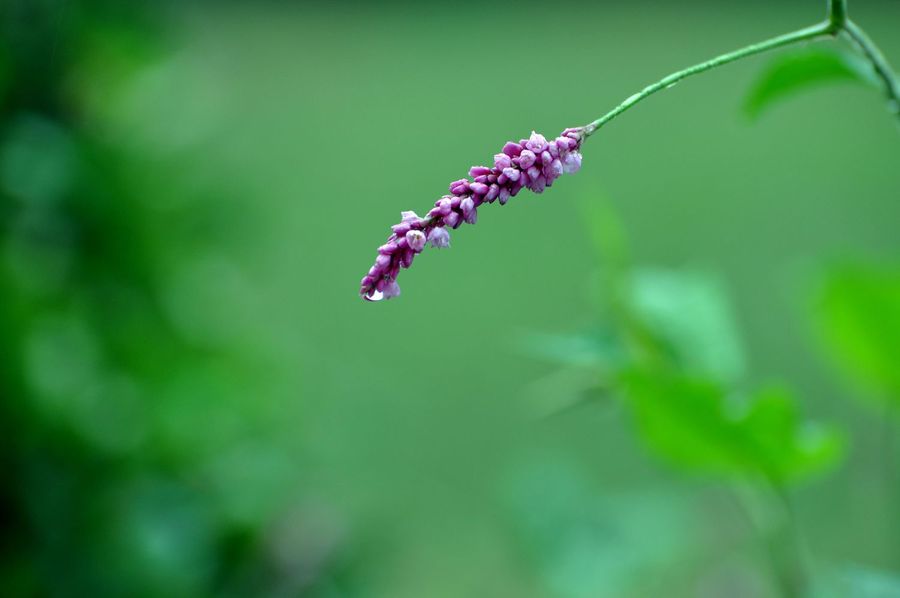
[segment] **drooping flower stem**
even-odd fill
[[[859,27],[847,18],[846,0],[828,0],[828,18],[824,22],[765,40],[716,57],[671,74],[656,82],[629,97],[609,112],[585,126],[585,138],[598,129],[649,96],[665,89],[686,78],[744,58],[779,48],[803,42],[835,37],[842,33],[846,34],[870,63],[878,76],[882,80],[893,112],[900,116],[900,83],[887,61],[877,47]]]
[[[437,200],[427,214],[421,217],[412,211],[401,212],[401,222],[392,226],[392,233],[378,251],[374,264],[360,282],[359,293],[365,299],[375,301],[397,297],[401,292],[396,280],[401,269],[409,268],[418,254],[429,244],[435,248],[450,247],[449,229],[455,229],[463,223],[475,224],[479,206],[496,202],[502,205],[526,188],[539,195],[564,173],[575,173],[582,166],[581,145],[593,132],[648,97],[673,85],[683,79],[747,57],[794,44],[845,34],[868,61],[882,81],[893,111],[900,117],[900,85],[896,76],[879,50],[867,35],[847,17],[847,0],[828,0],[828,13],[825,22],[749,45],[671,74],[628,98],[611,111],[585,126],[565,129],[556,139],[549,140],[534,131],[529,138],[508,142],[494,158],[494,166],[472,166],[468,178],[456,180],[449,185],[449,193]]]
[[[772,38],[722,55],[671,74],[626,99],[615,108],[586,126],[586,137],[590,134],[646,98],[675,84],[683,79],[750,56],[803,41],[832,36],[832,27],[828,21],[817,25]]]

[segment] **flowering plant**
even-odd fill
[[[672,86],[680,80],[750,56],[786,46],[820,39],[844,36],[852,42],[871,69],[872,78],[878,81],[888,99],[890,109],[900,118],[900,83],[881,52],[868,35],[847,16],[847,0],[828,0],[827,19],[820,23],[741,48],[671,74],[628,98],[608,113],[585,126],[566,129],[559,137],[549,142],[543,135],[533,132],[529,138],[507,143],[494,158],[494,167],[474,166],[469,171],[470,179],[460,179],[450,184],[449,193],[436,201],[434,207],[422,218],[412,211],[401,212],[401,222],[393,226],[387,242],[379,247],[375,263],[361,280],[360,295],[370,301],[393,298],[401,293],[396,280],[401,268],[409,268],[415,257],[429,244],[436,248],[449,247],[449,228],[455,229],[463,222],[474,224],[477,219],[477,209],[485,203],[497,201],[503,206],[524,187],[540,194],[564,173],[574,173],[580,169],[582,158],[580,151],[583,141],[599,128],[647,97]]]

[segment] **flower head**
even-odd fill
[[[584,128],[569,128],[550,143],[542,134],[533,132],[528,139],[507,142],[499,153],[494,156],[494,167],[474,166],[469,171],[470,179],[461,179],[449,184],[450,194],[438,199],[431,210],[422,218],[412,211],[401,212],[401,222],[392,227],[392,234],[379,249],[375,263],[361,281],[360,294],[366,299],[375,301],[399,296],[400,292],[396,279],[401,268],[410,268],[415,257],[428,244],[435,248],[450,247],[450,228],[456,228],[463,223],[476,224],[478,206],[497,201],[503,206],[524,187],[540,194],[564,173],[573,173],[580,169],[582,156],[578,151],[584,138]]]

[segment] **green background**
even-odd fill
[[[837,366],[816,328],[815,289],[824,272],[841,263],[892,264],[899,251],[900,134],[877,91],[848,84],[824,85],[787,98],[751,122],[740,106],[768,58],[752,58],[680,83],[610,123],[584,144],[584,168],[539,196],[524,192],[504,206],[485,206],[476,225],[453,232],[451,250],[427,251],[400,278],[402,298],[373,305],[359,300],[356,287],[402,209],[424,213],[451,182],[533,128],[549,136],[592,120],[657,77],[727,50],[817,21],[824,11],[818,1],[783,2],[362,4],[220,3],[132,4],[10,1],[0,57],[2,230],[3,486],[0,582],[10,595],[535,596],[778,596],[752,521],[722,478],[671,466],[644,447],[628,407],[608,396],[556,412],[578,379],[533,351],[533,335],[580,334],[612,319],[598,304],[608,263],[591,241],[589,215],[598,204],[617,216],[637,267],[712,271],[730,300],[750,386],[783,380],[795,390],[804,414],[839,425],[847,436],[844,460],[789,489],[813,584],[822,595],[842,595],[841,583],[900,593],[899,484],[896,420],[873,391]],[[855,1],[850,13],[900,65],[900,3]]]

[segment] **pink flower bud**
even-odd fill
[[[439,214],[444,215],[449,214],[451,210],[451,200],[445,197],[441,199],[436,203],[436,207],[439,208]]]
[[[463,195],[467,193],[469,188],[469,182],[465,179],[461,179],[450,184],[449,191],[454,195]]]
[[[511,157],[511,158],[519,156],[522,150],[521,145],[511,141],[506,143],[502,149],[503,153]]]
[[[452,212],[443,218],[446,227],[457,228],[460,222],[460,218],[458,212]]]
[[[525,170],[529,168],[535,163],[536,159],[536,154],[529,150],[524,150],[520,155],[518,164],[520,169]]]
[[[379,270],[384,270],[389,266],[391,262],[391,258],[389,255],[379,254],[376,259],[374,267]]]
[[[487,185],[483,183],[473,183],[469,186],[473,192],[479,195],[483,195],[487,193],[488,189]],[[461,203],[461,207],[465,201],[464,199]]]
[[[567,174],[571,174],[580,170],[582,161],[582,156],[578,151],[573,151],[566,155],[562,163],[564,172]]]
[[[559,159],[555,159],[550,165],[549,169],[553,178],[557,178],[564,173],[564,169],[562,163]]]
[[[405,236],[410,249],[417,253],[423,251],[426,241],[426,237],[424,233],[418,230],[412,230],[407,232]]]
[[[474,202],[471,197],[467,197],[462,200],[460,204],[460,208],[462,212],[465,218],[474,208]]]
[[[466,222],[474,225],[477,220],[477,211],[475,208],[475,203],[471,197],[467,197],[461,201],[460,207],[463,213],[463,217]]]
[[[399,264],[402,268],[407,269],[412,265],[415,256],[415,252],[411,249],[405,249],[400,256]]]
[[[503,175],[505,175],[509,180],[514,182],[519,180],[520,174],[521,174],[519,170],[515,168],[510,167],[503,170]]]
[[[529,139],[525,145],[528,150],[530,150],[536,154],[543,152],[546,148],[547,144],[546,138],[542,135],[533,131]]]
[[[399,296],[401,293],[400,287],[394,279],[385,284],[381,292],[383,293],[383,299],[390,299]]]
[[[443,227],[436,227],[431,230],[428,236],[428,241],[432,247],[437,249],[450,247],[450,236],[448,231]]]
[[[561,136],[556,139],[556,143],[559,149],[560,155],[563,156],[571,149],[574,148],[576,144],[575,140],[569,138],[564,136]]]

